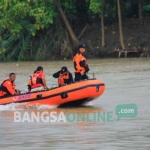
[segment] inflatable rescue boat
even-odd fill
[[[94,79],[91,79],[79,82],[60,87],[51,88],[50,90],[44,91],[39,91],[28,93],[24,93],[16,96],[12,96],[3,98],[0,99],[0,105],[5,105],[13,103],[30,106],[37,105],[43,105],[58,106],[62,107],[71,106],[79,106],[83,104],[93,100],[97,98],[101,95],[102,95],[105,89],[105,85],[104,84],[101,80]]]

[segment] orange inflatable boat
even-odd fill
[[[47,91],[39,91],[28,93],[20,94],[20,95],[3,98],[0,99],[0,105],[4,105],[14,103],[18,103],[22,105],[26,105],[30,106],[37,105],[41,105],[60,106],[64,107],[69,106],[78,106],[90,101],[91,101],[97,98],[104,92],[105,88],[105,87],[104,83],[100,80],[94,79],[89,79],[91,80],[87,80],[79,82],[64,86],[60,87],[56,87],[51,89]]]

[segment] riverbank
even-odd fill
[[[123,34],[125,46],[125,49],[121,49],[120,42],[118,22],[110,22],[112,23],[105,22],[105,46],[101,48],[101,27],[100,20],[95,20],[88,24],[85,22],[80,25],[76,24],[73,29],[80,42],[85,44],[87,48],[86,49],[86,56],[89,60],[89,58],[107,58],[130,57],[150,57],[150,27],[149,29],[150,23],[150,18],[143,18],[143,21],[133,18],[135,19],[128,19],[123,21]],[[29,42],[28,45],[22,47],[18,46],[18,42],[15,42],[16,45],[12,46],[8,49],[0,50],[0,61],[4,62],[23,61],[36,61],[63,60],[67,60],[72,59],[78,49],[71,43],[70,36],[65,28],[58,28],[64,32],[60,32],[57,28],[52,33],[48,30],[43,31],[39,30],[36,36],[28,37]],[[55,38],[51,41],[52,35],[56,35],[59,36],[59,39]],[[7,40],[3,43],[10,43]],[[42,39],[42,42],[38,42]],[[84,31],[83,33],[83,29],[85,29]]]
[[[107,23],[105,26],[105,46],[103,49],[101,46],[101,27],[100,22],[95,22],[91,25],[89,25],[81,39],[81,42],[85,43],[87,46],[87,50],[89,58],[90,57],[96,56],[97,57],[118,57],[119,53],[122,49],[120,45],[120,42],[118,22],[113,22],[115,23],[108,25]],[[128,57],[149,57],[150,55],[150,37],[149,32],[150,34],[150,27],[149,29],[150,23],[150,19],[148,18],[143,18],[144,21],[140,21],[139,19],[128,19],[123,21],[123,33],[125,45],[125,50],[122,51],[129,51],[127,58]],[[125,55],[120,56],[124,58]]]

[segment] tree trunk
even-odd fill
[[[124,20],[125,16],[125,7],[124,6],[125,4],[123,0],[120,0],[120,2],[119,0],[120,6],[121,10],[120,8],[121,15],[121,19]]]
[[[89,26],[88,22],[83,29],[78,37],[78,39],[80,39],[89,27]]]
[[[121,11],[120,4],[120,0],[117,0],[118,13],[119,25],[120,41],[122,49],[126,49],[125,48],[123,37],[122,26]]]
[[[105,32],[104,19],[104,8],[105,0],[102,0],[102,11],[100,16],[101,20],[102,36],[102,42],[101,40],[102,43],[101,44],[103,48],[105,45]]]
[[[139,16],[140,22],[142,20],[142,16],[141,5],[141,1],[139,0],[138,3],[139,12]]]
[[[56,4],[58,9],[65,24],[70,35],[74,45],[75,45],[75,46],[79,44],[79,42],[72,29],[66,16],[61,6],[60,1],[61,0],[57,0]]]

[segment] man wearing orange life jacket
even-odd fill
[[[78,47],[78,51],[76,55],[75,55],[73,59],[75,71],[74,70],[75,74],[75,81],[79,81],[88,79],[88,77],[86,73],[90,70],[89,69],[86,59],[83,54],[85,53],[85,48],[86,48],[84,44],[79,44]]]
[[[69,84],[73,83],[73,79],[72,74],[68,71],[67,66],[66,68],[65,66],[61,68],[61,70],[53,74],[54,79],[55,78],[58,78],[58,85],[61,86],[68,84]]]
[[[39,68],[38,66],[36,71],[34,71],[34,73],[31,77],[31,78],[28,82],[28,92],[31,92],[31,89],[33,89],[37,90],[37,88],[42,87],[42,89],[45,88],[43,89],[48,90],[48,88],[46,84],[46,82],[45,75],[43,71],[43,67],[39,66]]]
[[[20,91],[16,89],[15,88],[15,82],[14,82],[16,78],[16,77],[15,73],[10,73],[9,75],[9,79],[3,81],[0,87],[0,98],[3,97],[7,97],[8,96],[20,94]]]

